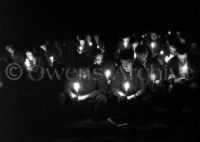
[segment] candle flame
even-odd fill
[[[162,49],[160,52],[160,55],[163,55],[164,53],[164,51]]]
[[[151,80],[154,82],[156,78],[156,76],[153,72],[150,76]]]
[[[50,56],[49,59],[51,62],[52,64],[54,61],[54,57],[52,56]]]
[[[125,82],[124,84],[124,88],[126,92],[127,92],[130,87],[130,86],[129,82]]]
[[[111,71],[110,70],[106,70],[105,73],[106,78],[108,79],[111,75]]]
[[[78,93],[78,92],[80,88],[80,84],[77,82],[75,82],[73,86],[74,86],[74,90]]]
[[[156,43],[154,42],[153,43],[152,41],[151,46],[153,49],[156,47]]]

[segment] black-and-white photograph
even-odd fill
[[[190,1],[186,2],[166,1],[157,2],[136,0],[128,1],[97,1],[93,0],[37,1],[8,0],[0,3],[0,142],[180,142],[199,142],[200,120],[200,47],[199,41],[200,33],[199,25],[200,13],[200,7],[199,2]]]

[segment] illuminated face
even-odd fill
[[[103,56],[104,55],[101,54],[97,55],[95,59],[94,64],[101,65],[103,61]]]
[[[132,70],[132,61],[130,60],[121,60],[122,68],[127,72],[133,71]]]
[[[94,38],[97,44],[99,41],[99,36],[97,35],[95,35]]]
[[[84,46],[85,45],[85,41],[83,40],[78,41],[80,42],[80,46]]]
[[[176,49],[173,45],[169,45],[169,48],[170,54],[175,55],[176,53]]]
[[[147,54],[143,53],[145,54],[139,54],[137,55],[137,59],[143,63],[145,63],[147,60]]]
[[[89,69],[81,69],[81,73],[80,71],[81,75],[81,76],[83,79],[87,79],[90,75],[90,73]]]
[[[126,43],[130,41],[130,38],[128,37],[124,38],[123,37],[123,42],[127,42]]]
[[[128,37],[124,38],[123,39],[123,43],[125,47],[127,47],[130,40],[130,38]]]
[[[181,63],[185,63],[187,60],[187,54],[183,54],[183,55],[178,54],[178,56],[177,56],[179,60]]]
[[[33,58],[34,58],[32,53],[29,51],[28,52],[27,50],[26,55],[29,60],[33,60]]]
[[[14,54],[14,49],[9,46],[7,46],[6,49],[9,53]]]
[[[155,33],[151,33],[151,39],[153,40],[157,40],[157,34]]]
[[[88,35],[86,38],[88,42],[91,41],[91,36]]]

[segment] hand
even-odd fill
[[[158,85],[160,82],[160,80],[155,80],[155,84]]]
[[[72,101],[76,101],[78,96],[72,92],[70,93],[70,97]]]
[[[186,82],[188,80],[185,78],[178,78],[174,79],[174,82],[177,83],[182,84]]]
[[[133,95],[127,96],[127,100],[131,100],[136,98],[136,94],[131,94]]]
[[[125,99],[126,101],[126,96],[118,96],[117,99],[119,103],[122,103]]]
[[[173,79],[177,78],[176,77],[174,74],[170,74],[168,78],[168,80]]]

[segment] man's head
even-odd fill
[[[182,45],[178,47],[177,50],[177,56],[180,62],[185,63],[187,60],[187,47],[184,45]]]
[[[14,48],[13,50],[12,45],[10,46],[9,44],[7,47],[6,45],[6,49],[10,54],[14,54]]]
[[[180,46],[180,43],[178,38],[177,35],[173,35],[175,34],[169,36],[167,41],[168,43],[169,50],[170,54],[175,55],[176,53],[177,47]]]
[[[33,60],[34,57],[31,51],[27,51],[26,53],[26,57],[30,60]]]
[[[137,56],[136,57],[139,61],[144,62],[148,61],[147,60],[148,52],[148,46],[144,45],[139,45],[138,47],[137,45],[136,51],[135,49],[136,53]]]
[[[132,70],[133,62],[133,51],[129,49],[125,49],[127,50],[123,50],[120,54],[120,60],[122,68],[127,72],[130,72]]]
[[[176,47],[173,45],[169,45],[169,50],[170,54],[175,55],[176,53]]]

